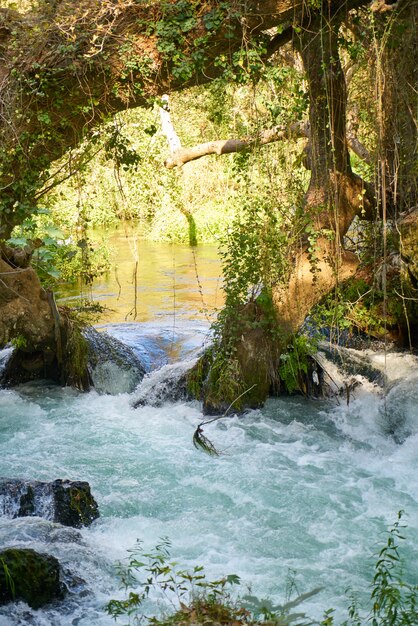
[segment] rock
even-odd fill
[[[0,552],[0,606],[16,600],[24,600],[33,610],[41,607],[55,599],[62,598],[63,594],[63,587],[60,581],[60,572],[59,563],[55,557],[45,554],[41,554],[31,549],[25,548],[8,548]]]
[[[12,518],[31,516],[38,516],[68,526],[76,528],[89,525],[99,517],[98,505],[91,493],[88,482],[64,480],[58,479],[52,482],[31,481],[3,478],[0,482],[0,514]]]
[[[113,394],[132,392],[145,375],[145,369],[140,361],[131,348],[106,333],[100,333],[92,327],[85,327],[82,332],[78,331],[73,333],[73,345],[74,337],[78,338],[79,349],[69,355],[62,367],[58,366],[55,352],[51,350],[28,351],[20,348],[3,350],[0,356],[0,387],[11,387],[31,381],[41,379],[46,379],[54,381],[60,384],[67,384],[86,391],[92,386],[100,393]]]
[[[54,497],[55,510],[54,515],[54,521],[69,526],[76,528],[89,525],[100,516],[97,503],[91,494],[90,487],[87,482],[62,480],[58,479],[53,482],[52,486]]]
[[[88,344],[88,368],[93,386],[98,392],[115,395],[119,393],[129,393],[133,391],[145,375],[145,369],[140,361],[131,348],[106,333],[100,333],[90,326],[82,332]]]
[[[418,209],[416,208],[407,214],[403,215],[400,220],[398,225],[401,236],[401,255],[403,260],[406,265],[407,271],[413,288],[418,290]]]

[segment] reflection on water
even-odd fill
[[[116,229],[105,233],[105,237],[112,252],[112,270],[107,274],[97,279],[91,287],[82,287],[83,295],[90,296],[96,301],[110,309],[103,317],[102,322],[115,323],[126,321],[151,321],[157,318],[206,319],[212,321],[217,310],[222,306],[224,297],[221,285],[221,270],[219,257],[216,245],[204,243],[193,249],[186,244],[175,244],[139,240],[138,229],[133,226],[123,225]],[[76,299],[80,294],[80,287],[76,285],[64,285],[58,293],[61,302]]]

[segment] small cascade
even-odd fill
[[[413,371],[404,371],[402,376],[402,369],[399,368],[395,371],[396,379],[391,378],[391,385],[385,397],[380,410],[380,420],[383,432],[392,436],[397,443],[401,444],[409,437],[418,432],[418,421],[417,417],[418,397],[418,361]],[[403,361],[402,365],[406,365]]]
[[[330,373],[332,372],[332,378],[340,386],[344,388],[346,386],[348,377],[356,377],[357,380],[364,379],[379,386],[384,386],[387,382],[387,375],[384,369],[381,368],[374,358],[377,354],[368,350],[361,351],[332,344],[321,342],[320,346],[319,359],[322,366]],[[335,391],[332,386],[331,380],[331,389]]]
[[[100,333],[90,326],[84,330],[84,335],[88,343],[88,369],[93,385],[97,392],[113,395],[132,392],[145,373],[143,365],[131,348],[106,333]]]
[[[47,520],[53,520],[55,512],[52,488],[50,484],[46,483],[39,483],[39,484],[12,479],[2,479],[0,483],[0,515],[14,519],[18,517],[33,516],[41,517]]]
[[[91,494],[89,485],[85,482],[56,480],[52,482],[28,481],[16,479],[0,478],[0,515],[13,519],[20,517],[39,517],[69,526],[78,527],[89,524],[99,516],[97,504]]]
[[[0,350],[0,382],[1,384],[2,376],[3,372],[13,352],[14,348],[13,347],[9,347]]]
[[[189,359],[177,363],[166,365],[157,370],[145,375],[138,388],[135,393],[135,399],[133,403],[134,408],[141,406],[148,405],[157,407],[162,405],[165,402],[174,402],[188,399],[188,395],[186,385],[186,375],[196,362],[197,359]]]
[[[418,357],[412,354],[393,352],[385,353],[368,350],[363,351],[335,346],[331,349],[327,346],[321,346],[321,351],[315,356],[325,372],[325,379],[332,396],[344,398],[343,404],[349,405],[355,401],[364,412],[364,423],[386,436],[390,436],[398,444],[402,443],[410,436],[418,433],[417,409],[418,405]],[[348,427],[352,414],[348,410],[346,417]],[[366,420],[366,413],[374,417]]]

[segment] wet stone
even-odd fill
[[[37,609],[52,601],[63,597],[64,588],[60,580],[60,569],[58,560],[53,556],[39,553],[31,549],[25,548],[10,548],[0,551],[0,605],[19,600],[24,600],[32,609]]]
[[[31,481],[3,478],[0,481],[0,515],[14,519],[19,517],[36,516],[71,527],[78,528],[89,525],[99,517],[98,505],[91,493],[88,482],[64,480],[58,479],[52,482]]]

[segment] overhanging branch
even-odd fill
[[[241,139],[218,140],[204,143],[188,148],[182,148],[174,152],[165,162],[165,166],[169,169],[181,166],[189,162],[211,154],[215,154],[220,155],[244,151],[248,149],[278,141],[292,137],[296,138],[300,137],[309,138],[309,127],[307,122],[297,122],[287,126],[283,125],[262,131],[253,137]]]
[[[166,160],[164,164],[168,169],[172,169],[183,166],[187,163],[212,154],[221,155],[245,151],[252,148],[287,139],[304,138],[310,140],[310,129],[309,122],[298,122],[287,125],[282,125],[269,129],[261,131],[253,137],[238,139],[218,140],[204,143],[188,148],[180,148],[174,151]],[[361,143],[352,131],[347,138],[349,147],[361,159],[370,164],[371,160],[370,155],[366,149]]]

